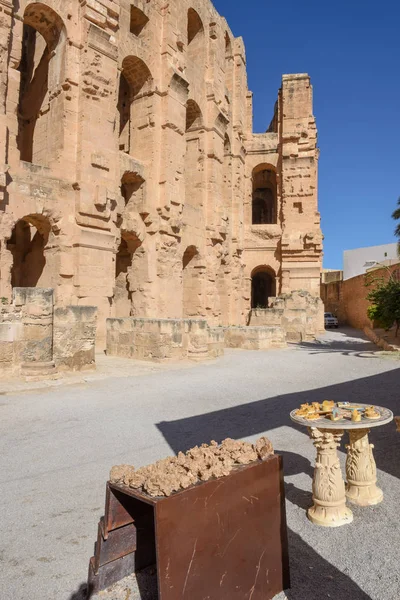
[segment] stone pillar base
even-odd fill
[[[370,506],[378,504],[382,501],[384,496],[382,490],[375,484],[367,484],[363,486],[356,482],[347,481],[346,490],[346,496],[348,501],[354,504],[361,506]]]
[[[309,508],[307,512],[308,519],[313,523],[320,526],[329,527],[337,527],[351,523],[353,520],[353,515],[351,510],[342,502],[338,505],[334,506],[328,506],[325,504],[324,506],[318,505],[315,498],[313,498],[314,503],[313,507]]]

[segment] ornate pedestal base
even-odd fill
[[[346,446],[347,450],[346,473],[347,480],[346,491],[346,495],[349,501],[360,506],[366,506],[378,504],[383,500],[383,491],[377,487],[376,466],[372,451],[374,447],[369,441],[368,436],[370,429],[349,430],[350,443]]]
[[[313,506],[307,512],[310,521],[318,525],[328,527],[338,527],[352,522],[353,518],[352,512],[346,505],[345,485],[342,476],[337,450],[344,432],[340,430],[310,428],[309,432],[317,451],[317,455],[313,483]]]

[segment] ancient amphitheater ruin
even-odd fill
[[[97,306],[97,345],[110,353],[141,358],[218,355],[224,346],[260,348],[312,336],[323,327],[319,292],[322,245],[317,199],[318,148],[310,79],[307,74],[284,75],[270,123],[265,133],[252,133],[252,95],[247,86],[245,47],[208,0],[50,0],[45,2],[0,0],[0,364],[10,368],[36,360],[44,368],[53,362],[71,367],[92,360],[91,335]]]

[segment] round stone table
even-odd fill
[[[308,518],[317,525],[328,527],[336,527],[350,523],[353,519],[352,511],[346,506],[346,495],[349,501],[361,506],[365,506],[377,504],[383,500],[383,492],[377,487],[376,466],[373,454],[373,445],[369,443],[368,435],[371,428],[389,423],[393,418],[393,412],[383,407],[374,406],[381,416],[377,419],[368,419],[363,416],[361,422],[354,422],[347,419],[332,421],[322,417],[316,420],[309,420],[296,415],[297,409],[293,410],[290,414],[292,421],[308,428],[310,436],[317,450],[317,454],[313,480],[313,506],[307,510]],[[346,429],[349,433],[349,443],[346,447],[347,451],[346,469],[347,485],[344,484],[337,450]],[[345,408],[351,410],[357,407],[366,407],[370,404],[350,404]]]

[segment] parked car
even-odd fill
[[[332,313],[326,312],[324,314],[324,324],[326,329],[334,327],[334,328],[338,328],[338,320]]]

